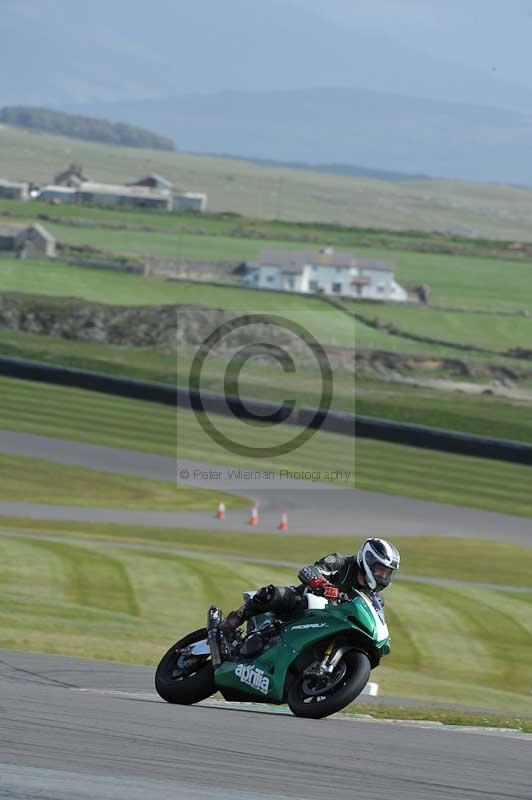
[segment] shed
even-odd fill
[[[17,224],[0,225],[0,251],[4,254],[10,254],[18,258],[54,258],[56,254],[56,240],[42,225],[38,224],[29,225]]]

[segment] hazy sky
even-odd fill
[[[298,4],[340,24],[364,31],[371,31],[386,34],[407,45],[450,60],[459,62],[484,72],[496,70],[499,76],[532,87],[532,0],[439,0],[295,0]]]

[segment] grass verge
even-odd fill
[[[0,485],[0,501],[25,502],[91,507],[162,510],[215,510],[219,495],[214,492],[146,478],[138,478],[117,473],[109,473],[77,466],[56,464],[46,460],[0,454],[0,470],[2,474]],[[250,501],[236,496],[227,496],[226,503],[227,508],[238,508],[248,506]]]
[[[167,548],[210,556],[271,561],[293,565],[310,563],[334,549],[349,554],[372,531],[354,530],[354,536],[304,536],[249,532],[209,531],[157,528],[142,526],[47,520],[33,520],[16,517],[0,516],[0,530],[25,532],[37,536],[61,536],[74,541],[94,543],[107,542]],[[402,572],[411,576],[452,579],[474,583],[491,583],[518,589],[529,588],[532,596],[532,548],[524,548],[510,544],[451,537],[447,539],[429,536],[402,537],[393,537],[402,552]],[[431,527],[429,522],[427,528],[428,535]]]
[[[390,719],[424,721],[438,722],[449,726],[497,728],[516,730],[526,733],[532,733],[532,718],[528,716],[516,716],[486,712],[472,712],[456,710],[449,710],[427,707],[395,706],[373,705],[362,702],[350,705],[346,710],[351,713],[368,715],[377,719]]]

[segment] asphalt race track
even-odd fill
[[[530,519],[360,490],[294,480],[264,481],[237,481],[226,478],[215,483],[193,475],[195,471],[218,470],[226,475],[226,467],[188,461],[177,462],[173,458],[3,430],[0,434],[0,452],[43,458],[65,464],[75,464],[102,470],[170,481],[176,480],[176,469],[187,469],[191,476],[186,484],[228,492],[234,492],[251,497],[259,502],[260,516],[258,531],[274,531],[279,523],[281,509],[288,509],[291,534],[329,535],[354,534],[358,536],[429,535],[479,538],[502,541],[532,547],[532,523]],[[227,515],[223,522],[213,520],[213,516],[205,512],[150,512],[41,505],[26,503],[0,503],[0,515],[102,522],[197,529],[251,530],[247,523],[249,514],[244,510]]]
[[[0,650],[0,694],[3,720],[0,730],[0,798],[19,800],[147,800],[165,796],[181,800],[280,800],[284,798],[350,798],[361,796],[373,800],[526,800],[532,799],[532,736],[506,732],[467,732],[418,724],[336,718],[318,721],[296,719],[290,715],[224,708],[222,703],[189,707],[171,706],[158,699],[153,690],[153,669]]]

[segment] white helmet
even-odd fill
[[[399,569],[400,561],[400,555],[396,547],[392,544],[382,539],[376,538],[372,538],[365,541],[361,547],[357,555],[357,563],[363,571],[368,587],[372,590],[381,590],[387,587],[390,583],[395,570]]]

